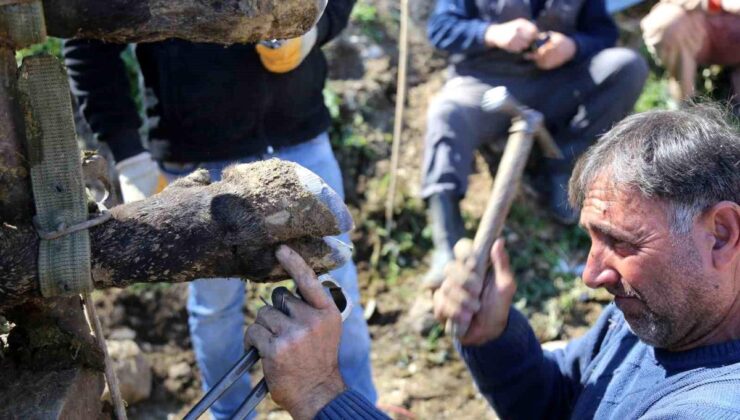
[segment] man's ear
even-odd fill
[[[716,204],[705,212],[705,225],[708,229],[708,233],[714,238],[714,244],[711,251],[712,255],[712,262],[716,268],[721,268],[733,262],[736,258],[740,257],[740,205],[734,202],[728,201],[723,201]]]

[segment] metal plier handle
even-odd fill
[[[229,388],[259,360],[260,356],[255,348],[250,347],[231,369],[221,378],[185,416],[183,420],[196,420],[210,408],[221,395]],[[341,314],[343,323],[351,312],[353,305],[350,299],[336,282],[327,275],[319,277],[322,284],[329,292]],[[245,419],[267,395],[268,391],[264,377],[250,392],[235,414],[231,419],[238,420]],[[274,289],[271,299],[273,306],[287,315],[287,308],[284,302],[285,293],[290,293],[283,287]]]

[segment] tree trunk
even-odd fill
[[[308,31],[323,10],[324,0],[217,0],[213,1],[193,0],[167,1],[157,0],[43,0],[48,35],[66,38],[92,38],[121,43],[132,42],[149,42],[170,38],[180,38],[196,42],[210,42],[226,44],[253,42],[266,39],[295,37]]]

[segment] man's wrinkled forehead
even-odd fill
[[[622,184],[617,184],[609,172],[601,172],[591,183],[587,189],[582,207],[581,224],[593,223],[597,221],[618,224],[626,228],[636,228],[650,220],[651,224],[659,220],[665,223],[666,219],[665,207],[661,202],[646,197],[636,188]]]
[[[590,210],[604,215],[608,213],[611,208],[616,205],[630,203],[637,192],[619,185],[614,182],[610,172],[602,172],[588,185],[582,206],[584,209],[589,208]]]

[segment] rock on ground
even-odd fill
[[[152,374],[151,367],[147,361],[138,345],[132,339],[125,339],[123,340],[111,340],[106,343],[110,357],[113,361],[123,400],[129,405],[145,400],[150,396],[152,388]],[[110,400],[110,393],[107,385],[103,395],[103,399]]]

